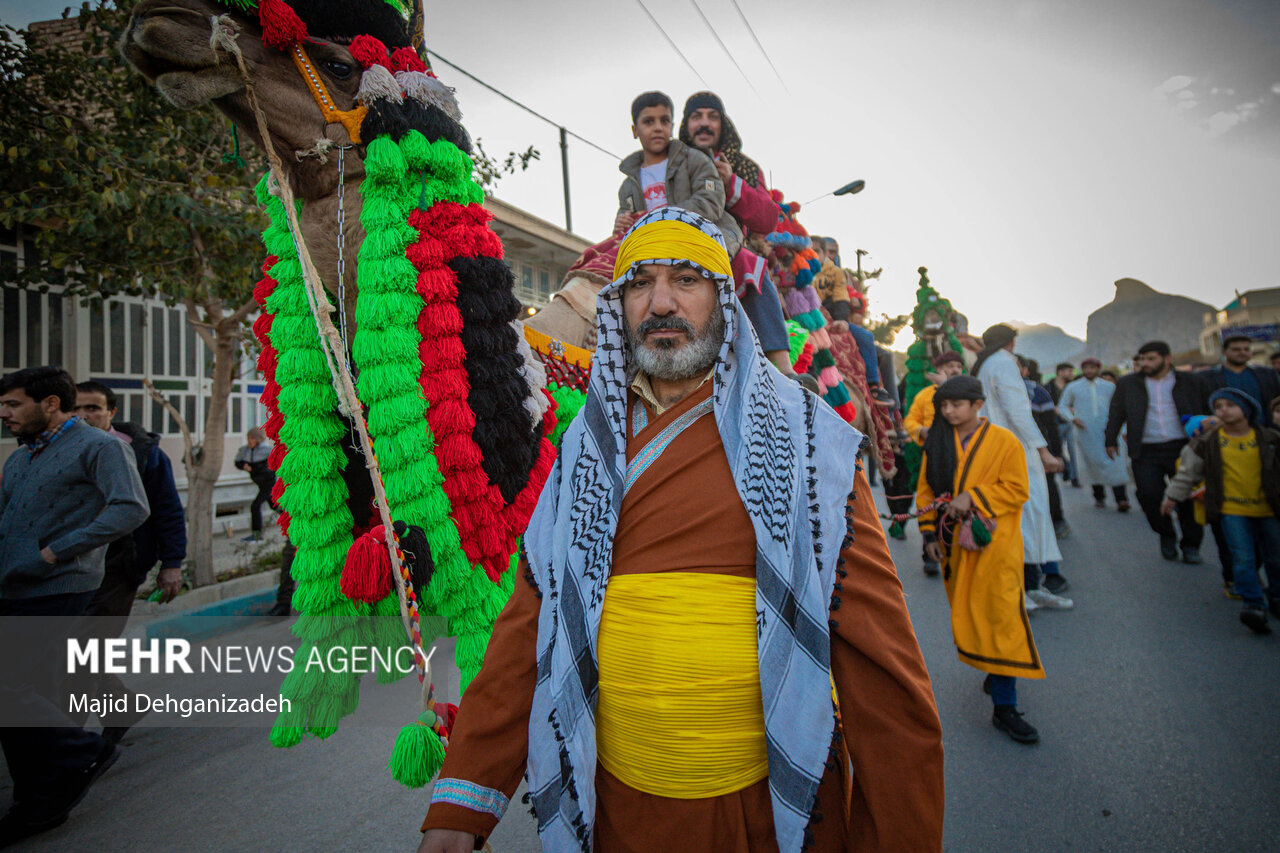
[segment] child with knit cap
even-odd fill
[[[1280,432],[1262,424],[1263,409],[1256,399],[1237,388],[1228,387],[1214,391],[1209,400],[1219,424],[1186,445],[1181,454],[1178,474],[1168,484],[1160,510],[1164,515],[1173,512],[1178,502],[1187,499],[1198,482],[1204,480],[1206,520],[1219,523],[1231,552],[1235,589],[1244,601],[1239,620],[1257,634],[1270,633],[1267,609],[1280,618]],[[1259,562],[1265,567],[1268,579],[1265,597],[1257,572]]]

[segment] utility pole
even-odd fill
[[[566,231],[572,231],[568,154],[567,131],[565,127],[560,126],[559,131],[562,165],[563,185]]]

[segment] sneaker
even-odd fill
[[[1059,539],[1069,538],[1071,534],[1071,529],[1068,523],[1065,520],[1054,523],[1055,536]]]
[[[1127,501],[1121,501],[1117,506],[1117,511],[1121,513],[1126,513],[1130,511],[1131,507],[1130,503]]]
[[[1041,581],[1041,585],[1051,593],[1056,595],[1060,595],[1068,589],[1070,585],[1066,578],[1059,574],[1045,574]]]
[[[1027,744],[1037,743],[1039,739],[1038,731],[1023,719],[1023,714],[1017,711],[1015,707],[1002,705],[994,708],[992,723],[996,729],[1006,733],[1010,738],[1017,742]]]
[[[1178,554],[1176,538],[1171,536],[1168,537],[1162,536],[1160,542],[1161,555],[1166,560],[1174,561],[1178,559]]]
[[[1202,563],[1203,561],[1200,555],[1199,548],[1195,547],[1184,547],[1182,551],[1182,562],[1185,564],[1197,565]]]
[[[1027,591],[1026,595],[1036,602],[1042,608],[1067,610],[1074,608],[1074,602],[1070,599],[1055,594],[1046,589],[1038,588]]]
[[[926,576],[934,577],[940,574],[940,564],[931,560],[926,560],[923,564],[923,571]]]
[[[895,540],[905,540],[906,536],[902,523],[894,521],[888,528],[888,535]]]
[[[1040,605],[1030,597],[1029,593],[1024,593],[1024,605],[1025,611],[1029,613],[1039,609]]]
[[[1224,596],[1231,600],[1242,601],[1243,597],[1237,592],[1234,583],[1230,582],[1223,584],[1223,592]],[[1273,609],[1275,606],[1273,602]]]
[[[1267,611],[1259,606],[1245,606],[1240,613],[1240,621],[1257,634],[1261,635],[1270,634],[1271,630],[1268,624]]]
[[[871,390],[872,401],[877,405],[886,408],[893,408],[895,405],[893,398],[887,391],[882,388],[875,388]]]

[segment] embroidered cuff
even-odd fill
[[[445,803],[462,807],[475,811],[491,815],[500,820],[508,807],[509,799],[499,791],[474,784],[465,780],[449,778],[441,778],[436,781],[432,793],[431,804]]]

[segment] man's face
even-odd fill
[[[825,254],[827,258],[831,259],[833,263],[839,264],[839,247],[836,241],[828,239],[824,241]]]
[[[657,155],[666,153],[671,138],[672,124],[671,111],[664,105],[643,108],[633,128],[633,136],[640,141],[641,147],[650,154]]]
[[[1136,365],[1139,371],[1145,375],[1150,376],[1155,376],[1162,373],[1171,363],[1170,357],[1154,352],[1147,352],[1138,354],[1135,360]]]
[[[954,427],[959,427],[972,423],[976,418],[985,401],[979,400],[943,400],[939,405],[939,410],[945,420]]]
[[[811,242],[811,247],[817,256],[819,263],[824,261],[826,256],[824,247],[821,241],[815,241],[817,240]]]
[[[1070,381],[1073,376],[1074,370],[1068,366],[1057,370],[1057,378],[1064,382]]]
[[[1252,353],[1252,346],[1250,341],[1233,341],[1224,350],[1224,358],[1227,363],[1234,367],[1241,367],[1248,364]]]
[[[623,307],[628,353],[637,368],[654,378],[671,381],[693,378],[706,372],[714,362],[724,338],[724,321],[718,305],[714,281],[705,278],[691,267],[652,264],[641,266],[623,291]]]
[[[252,436],[246,436],[246,442],[247,446],[251,449],[255,448],[261,443],[256,437]]]
[[[691,113],[686,123],[688,133],[695,146],[715,151],[719,150],[722,127],[722,120],[721,113],[713,108],[699,108]]]
[[[104,394],[97,392],[77,391],[76,412],[90,426],[106,431],[110,430],[112,421],[116,413],[116,409],[109,408]]]
[[[0,395],[0,420],[15,437],[25,439],[34,438],[47,429],[54,414],[60,410],[60,402],[56,396],[51,396],[39,401],[33,399],[26,394],[25,389],[15,388]]]
[[[963,370],[963,365],[956,361],[947,361],[939,369],[945,380],[960,375]]]
[[[1099,365],[1090,362],[1082,366],[1082,370],[1083,374],[1087,379],[1092,380],[1096,379],[1099,374],[1101,369]]]
[[[1225,398],[1220,398],[1214,401],[1213,409],[1215,414],[1225,425],[1232,426],[1242,423],[1247,419],[1244,410],[1238,405]]]

